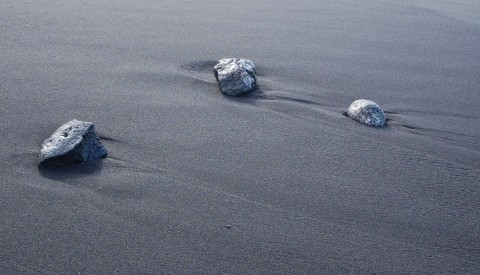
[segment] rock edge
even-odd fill
[[[225,58],[218,61],[213,70],[221,91],[226,94],[232,96],[238,96],[245,93],[252,91],[256,88],[256,75],[255,66],[252,61],[248,59],[238,58]]]
[[[347,112],[347,116],[352,118],[357,121],[368,126],[381,127],[385,126],[385,116],[384,112],[380,106],[376,103],[372,101],[363,99],[360,99],[353,102],[349,107]]]
[[[101,158],[107,156],[107,151],[102,144],[95,130],[93,123],[89,122],[85,122],[74,119],[59,127],[51,136],[42,143],[38,160],[39,167],[51,167],[62,166],[76,162],[85,162]]]

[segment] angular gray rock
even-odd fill
[[[378,104],[372,101],[363,99],[360,99],[353,102],[349,107],[347,113],[348,116],[359,122],[370,126],[381,127],[385,125],[385,115],[383,111]]]
[[[232,96],[237,96],[253,90],[256,88],[256,74],[255,67],[252,61],[248,59],[232,58],[226,58],[218,61],[214,68],[214,73],[217,80],[219,84],[221,91],[226,94]]]
[[[39,158],[39,166],[43,167],[54,166],[60,166],[76,162],[85,162],[97,159],[106,156],[107,152],[97,135],[93,123],[80,121],[74,119],[61,126],[47,139],[42,143]]]

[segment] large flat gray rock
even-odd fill
[[[218,61],[218,62],[214,68],[214,73],[217,80],[220,88],[222,92],[228,95],[233,96],[237,96],[253,90],[256,88],[256,77],[255,66],[252,61],[248,59],[234,58],[226,58]]]
[[[372,101],[363,99],[360,99],[353,102],[348,108],[347,115],[357,121],[363,124],[376,127],[381,127],[385,125],[385,115],[383,109],[379,105]]]
[[[97,159],[105,156],[107,152],[96,133],[93,123],[80,121],[74,119],[61,126],[47,139],[42,143],[39,158],[39,166],[43,167],[48,166],[60,166],[69,164],[75,162],[85,162]]]

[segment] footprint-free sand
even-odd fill
[[[454,4],[441,1],[334,0],[196,1],[192,0],[84,1],[5,1],[0,6],[0,273],[84,273],[257,274],[400,273],[480,273],[480,10],[475,0]],[[93,122],[109,155],[102,160],[55,169],[37,169],[39,147],[59,126],[73,119]],[[246,96],[234,98],[223,95],[218,89],[212,68],[217,60],[228,57],[250,58],[258,68],[257,90]],[[376,101],[387,114],[387,127],[379,128],[365,126],[344,115],[349,105],[358,98]]]

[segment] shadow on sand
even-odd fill
[[[44,177],[53,180],[65,182],[72,180],[78,179],[89,176],[100,175],[103,168],[103,163],[104,159],[96,159],[98,160],[91,161],[84,163],[76,163],[63,166],[53,167],[38,167],[38,172]]]

